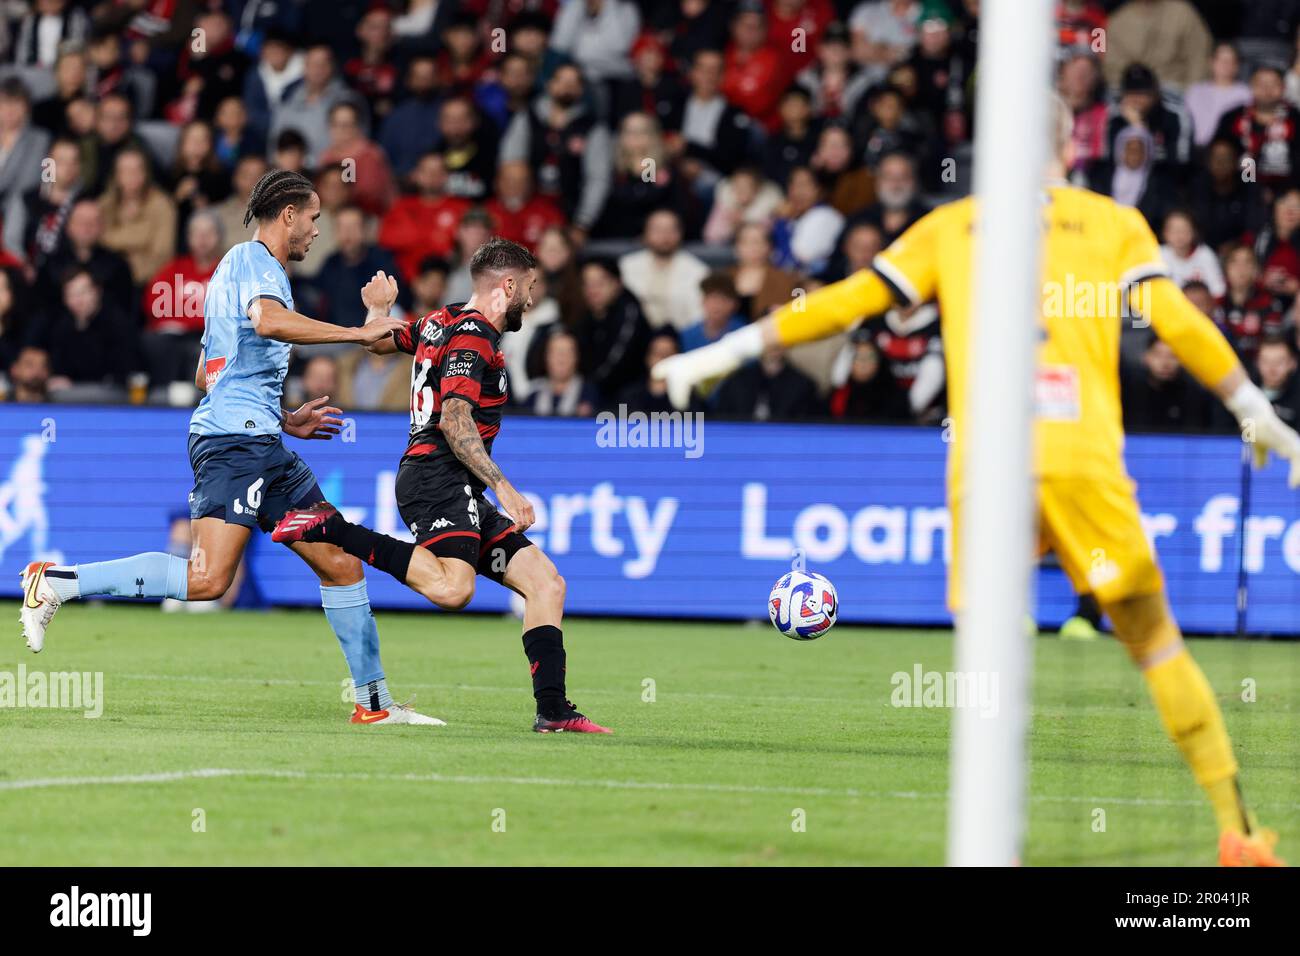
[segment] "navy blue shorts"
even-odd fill
[[[280,435],[245,436],[235,435],[206,436],[190,434],[189,454],[195,480],[189,499],[191,519],[218,517],[229,523],[269,531],[291,509],[323,500],[323,495],[312,471],[298,455],[286,448]]]

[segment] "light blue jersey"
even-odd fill
[[[259,336],[247,314],[249,306],[257,298],[272,298],[292,310],[294,305],[288,277],[283,267],[260,240],[238,243],[225,254],[210,281],[205,300],[205,326],[203,341],[207,392],[191,417],[190,433],[201,435],[252,435],[280,433],[281,427],[281,395],[290,360],[291,345]]]

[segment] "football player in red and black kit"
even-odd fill
[[[413,545],[348,522],[326,502],[286,514],[273,531],[274,541],[328,541],[398,579],[443,609],[463,609],[473,596],[477,574],[483,574],[524,597],[523,644],[530,666],[537,709],[534,731],[610,733],[578,712],[567,699],[561,622],[566,585],[551,560],[522,534],[535,521],[532,505],[512,486],[489,456],[507,396],[507,380],[498,340],[504,332],[518,330],[530,302],[536,263],[531,253],[514,242],[494,237],[477,250],[469,264],[474,293],[464,305],[451,305],[412,321],[369,349],[380,354],[400,350],[413,355],[410,439],[399,469],[395,490],[401,516],[416,538]],[[386,317],[397,295],[397,282],[380,271],[362,291],[368,322]],[[490,487],[507,516],[483,496]]]

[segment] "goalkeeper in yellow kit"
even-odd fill
[[[1057,102],[1053,157],[1044,189],[1041,336],[1036,377],[1035,469],[1040,547],[1053,550],[1078,593],[1092,593],[1111,620],[1116,635],[1144,675],[1160,717],[1212,804],[1220,831],[1219,856],[1222,865],[1282,865],[1273,852],[1276,835],[1253,825],[1237,783],[1238,768],[1213,690],[1186,648],[1166,601],[1163,578],[1141,524],[1133,483],[1124,466],[1118,369],[1121,325],[1126,316],[1142,316],[1193,375],[1224,402],[1254,441],[1259,463],[1271,450],[1291,462],[1290,486],[1300,485],[1300,437],[1277,417],[1269,401],[1247,376],[1229,343],[1168,277],[1154,235],[1140,213],[1103,196],[1065,184],[1062,176],[1071,159],[1069,111]],[[948,495],[954,543],[960,533],[962,430],[971,340],[974,201],[969,198],[939,207],[923,217],[878,256],[872,267],[823,288],[712,345],[663,360],[651,374],[667,381],[670,398],[682,408],[695,384],[725,374],[773,345],[791,346],[835,335],[899,303],[939,302],[955,439],[948,461]],[[955,613],[962,605],[955,561],[949,570],[948,603]]]

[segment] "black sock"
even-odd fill
[[[563,645],[561,628],[550,625],[543,625],[531,629],[524,633],[523,642],[525,653],[529,661],[538,713],[549,717],[566,708],[565,670],[566,656]]]
[[[1095,627],[1100,628],[1102,613],[1095,597],[1090,593],[1079,596],[1076,615],[1087,620]]]
[[[365,527],[349,523],[336,513],[325,522],[323,539],[340,547],[346,552],[359,558],[374,567],[391,575],[400,582],[405,583],[410,562],[416,546],[379,533]]]

